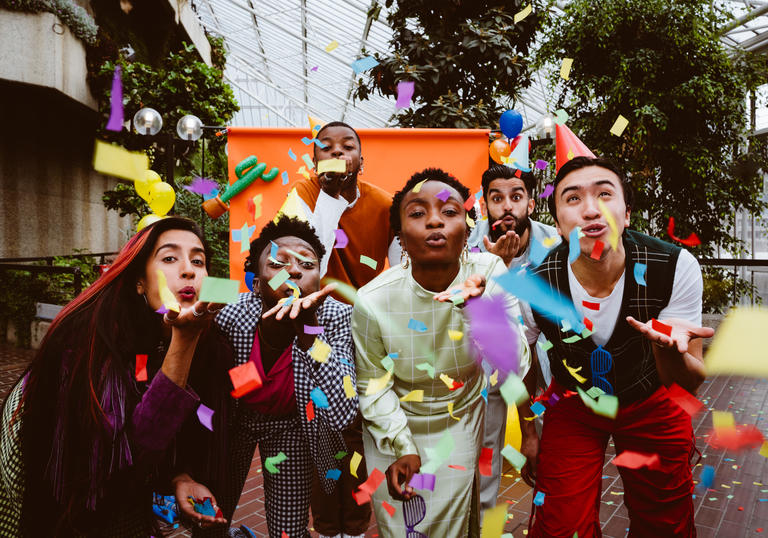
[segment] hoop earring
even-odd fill
[[[400,262],[403,269],[407,269],[409,266],[410,262],[410,258],[407,252],[408,251],[403,250],[402,249],[401,254]]]
[[[470,251],[467,243],[466,242],[460,256],[460,264],[464,264],[468,263]]]

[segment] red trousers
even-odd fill
[[[545,411],[538,460],[536,490],[545,493],[544,505],[532,507],[530,538],[572,538],[577,531],[579,538],[601,537],[599,515],[604,457],[609,438],[613,436],[617,455],[625,450],[659,455],[662,470],[618,468],[624,485],[624,501],[630,516],[629,538],[696,537],[692,498],[693,486],[690,459],[694,450],[691,417],[667,396],[667,389],[663,387],[646,399],[621,407],[615,419],[598,416],[585,407],[579,396],[564,397]]]

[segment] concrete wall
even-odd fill
[[[0,103],[14,105],[3,108],[4,127],[0,131],[0,258],[48,256],[70,254],[75,249],[87,249],[92,252],[109,252],[119,250],[133,230],[130,218],[120,218],[116,211],[107,211],[101,200],[104,191],[114,187],[119,180],[93,172],[92,155],[97,117],[95,112],[54,90],[0,81]]]

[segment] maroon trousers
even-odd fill
[[[691,417],[667,396],[667,389],[662,387],[646,399],[621,407],[615,420],[596,415],[584,405],[579,396],[564,397],[544,413],[535,491],[545,493],[544,505],[532,507],[530,538],[572,538],[577,531],[579,538],[601,537],[599,514],[604,457],[609,438],[613,436],[617,455],[625,450],[659,455],[662,470],[618,468],[624,485],[624,500],[630,516],[629,538],[696,537],[692,498],[693,486],[690,459],[694,450]]]

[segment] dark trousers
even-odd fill
[[[324,492],[319,482],[317,473],[313,473],[311,504],[314,529],[321,534],[331,536],[342,533],[353,535],[363,534],[369,527],[371,515],[371,507],[369,502],[361,506],[357,504],[352,494],[368,477],[364,457],[357,469],[357,478],[351,475],[350,468],[350,461],[355,451],[363,455],[362,426],[362,418],[359,413],[352,425],[343,432],[344,441],[347,447],[347,454],[340,462],[339,468],[343,470],[333,493],[329,495]]]

